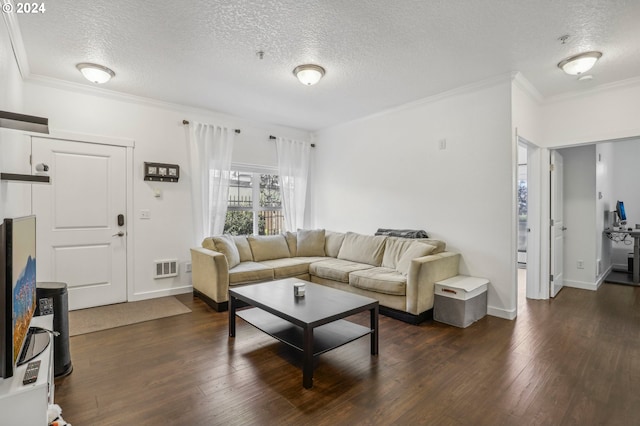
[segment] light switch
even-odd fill
[[[140,209],[140,219],[150,219],[150,210],[146,209],[142,209],[141,211]]]

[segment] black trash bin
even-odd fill
[[[53,331],[60,333],[54,337],[54,377],[60,377],[65,376],[71,373],[73,369],[69,349],[68,297],[67,287],[66,283],[56,282],[37,282],[36,294],[37,298],[36,315],[46,315],[53,314]]]

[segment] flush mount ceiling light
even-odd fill
[[[293,71],[293,73],[298,79],[301,83],[309,86],[316,84],[324,76],[325,72],[324,68],[320,66],[311,64],[304,64],[296,67]]]
[[[579,54],[568,58],[558,63],[558,67],[562,69],[566,73],[570,75],[579,75],[591,69],[599,58],[602,56],[602,53],[597,51],[592,51]]]
[[[96,64],[90,63],[80,63],[75,66],[83,75],[86,79],[94,83],[100,84],[108,82],[111,78],[115,76],[115,72],[108,68],[104,66]]]

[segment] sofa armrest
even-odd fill
[[[191,248],[192,270],[192,280],[193,288],[215,302],[221,304],[228,301],[229,277],[228,263],[225,256],[221,253],[211,250],[203,248]]]
[[[430,255],[414,259],[413,258],[407,278],[406,301],[406,305],[407,312],[417,315],[432,308],[434,302],[435,282],[458,275],[458,270],[460,257],[460,253],[448,252],[442,252],[434,255]]]

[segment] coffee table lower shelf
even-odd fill
[[[303,328],[295,325],[285,320],[260,309],[255,307],[236,311],[236,315],[258,329],[280,341],[304,353],[303,339],[304,341],[304,333]],[[313,356],[318,356],[326,352],[373,333],[373,329],[344,320],[336,320],[336,321],[317,327],[313,329]]]

